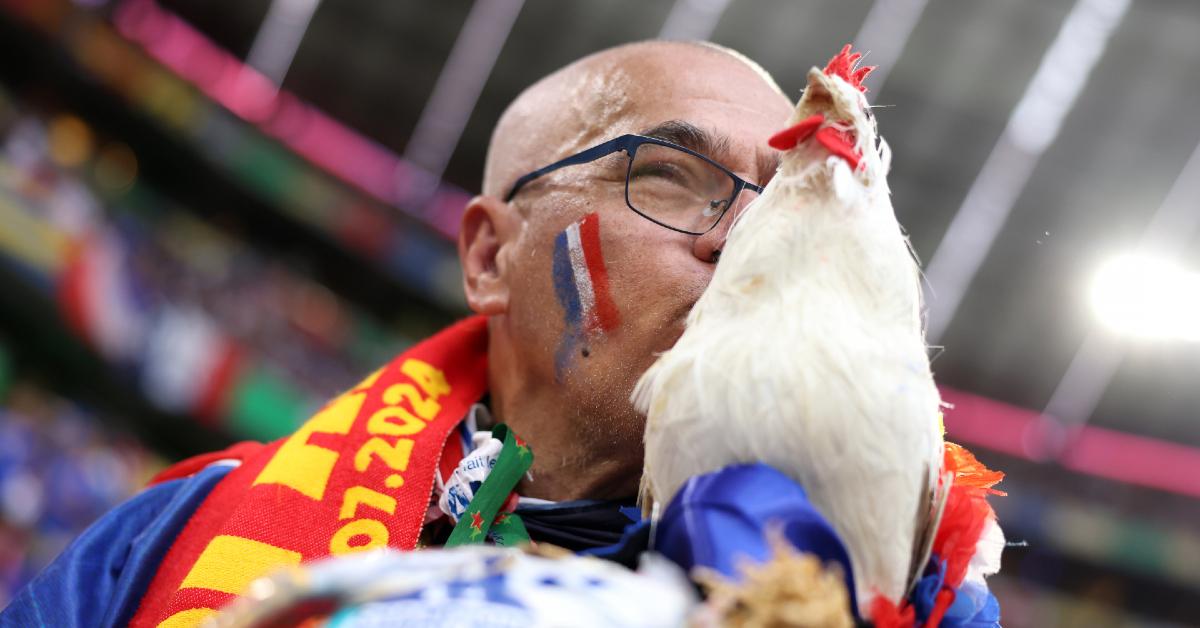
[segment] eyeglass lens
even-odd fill
[[[633,208],[650,218],[677,229],[695,233],[704,233],[714,226],[732,201],[735,183],[730,175],[703,159],[671,147],[648,143],[638,147],[634,153],[628,176],[628,201]]]

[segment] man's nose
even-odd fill
[[[734,200],[733,206],[725,212],[716,226],[708,232],[696,238],[693,249],[694,255],[700,260],[711,263],[716,263],[719,259],[721,252],[725,247],[729,232],[738,217],[752,201],[760,195],[756,192],[748,189],[741,191]]]

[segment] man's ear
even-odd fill
[[[470,200],[465,209],[458,238],[458,251],[463,271],[464,289],[468,305],[473,312],[490,316],[507,312],[510,292],[509,277],[505,271],[506,261],[500,255],[505,246],[512,244],[519,232],[520,217],[512,206],[493,197],[485,196],[476,196]]]

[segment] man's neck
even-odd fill
[[[529,474],[518,486],[518,493],[524,496],[556,501],[584,499],[620,499],[637,495],[641,471],[641,443],[618,443],[589,436],[597,431],[580,428],[588,423],[603,421],[602,417],[582,417],[579,408],[567,407],[570,402],[563,397],[561,388],[530,383],[533,378],[515,378],[502,359],[493,361],[490,368],[491,411],[496,421],[505,423],[519,436],[529,444],[534,454],[534,464]]]
[[[518,494],[553,501],[565,501],[581,499],[618,499],[636,495],[641,468],[641,456],[627,451],[610,451],[612,447],[598,446],[572,430],[574,422],[568,418],[570,412],[531,398],[505,404],[498,403],[498,396],[493,395],[493,410],[497,421],[503,421],[529,444],[534,454],[534,463],[529,474],[518,486]]]

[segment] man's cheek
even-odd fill
[[[621,322],[620,312],[612,296],[607,266],[601,244],[599,215],[591,212],[556,235],[553,250],[551,274],[556,298],[560,306],[564,322],[564,330],[555,358],[556,376],[560,382],[576,358],[590,358],[592,343],[618,328]]]

